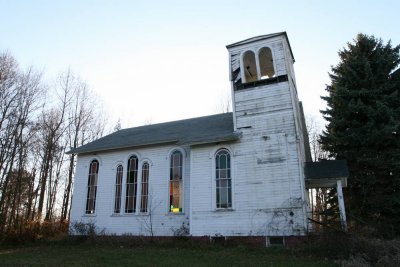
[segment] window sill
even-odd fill
[[[133,217],[138,215],[135,213],[122,213],[124,214],[120,214],[119,216],[124,217]]]
[[[83,217],[97,217],[97,214],[86,214],[86,213],[81,216]]]
[[[177,213],[179,212],[173,213],[174,212],[169,212],[165,215],[168,216],[173,216],[186,215],[184,214],[186,213],[182,212]]]
[[[110,217],[128,217],[143,216],[149,216],[149,213],[124,213],[122,214],[111,214]]]
[[[231,208],[217,208],[213,211],[216,212],[232,212],[236,210],[232,208]]]

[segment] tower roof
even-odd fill
[[[287,34],[286,32],[277,32],[279,33],[275,33],[264,35],[262,35],[246,39],[232,44],[226,46],[227,49],[246,44],[250,44],[250,43],[262,40],[270,39],[271,38],[280,36],[284,36],[288,44],[289,48],[293,61],[293,62],[295,61],[294,57]]]

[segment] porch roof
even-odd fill
[[[325,161],[313,162],[306,162],[304,167],[305,177],[305,184],[307,189],[313,188],[332,187],[336,187],[337,180],[341,180],[342,184],[342,188],[347,186],[347,178],[349,174],[346,160],[323,160]]]

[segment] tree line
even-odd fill
[[[0,56],[0,235],[8,232],[21,233],[30,225],[34,224],[39,225],[44,221],[68,221],[70,210],[76,154],[66,155],[65,152],[102,136],[105,130],[105,121],[99,101],[83,80],[69,70],[59,75],[54,83],[46,84],[41,73],[31,67],[26,70],[22,70],[13,56],[3,52]]]
[[[66,150],[77,147],[102,136],[105,130],[104,116],[95,96],[88,88],[87,84],[69,70],[59,75],[55,83],[46,85],[41,74],[32,68],[21,70],[13,57],[7,53],[0,53],[0,234],[11,232],[21,233],[28,225],[54,221],[68,222],[71,202],[76,154],[65,155]],[[344,189],[347,212],[351,229],[367,228],[385,236],[400,236],[400,148],[400,45],[392,46],[391,42],[385,43],[380,39],[360,33],[355,39],[339,52],[340,63],[332,67],[330,75],[331,83],[326,87],[327,95],[321,97],[327,104],[327,108],[321,112],[327,123],[321,134],[315,122],[308,123],[310,145],[314,160],[325,159],[347,159],[350,175],[348,179],[348,187]],[[325,222],[335,217],[335,189],[317,189],[313,205],[318,214],[316,219]],[[116,130],[121,127],[117,123]]]

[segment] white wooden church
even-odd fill
[[[270,237],[300,236],[307,235],[309,210],[308,189],[315,187],[334,187],[338,189],[339,202],[343,207],[342,186],[346,186],[346,173],[341,162],[321,163],[311,163],[303,112],[298,97],[293,65],[294,58],[286,32],[281,32],[247,39],[227,46],[230,60],[230,75],[233,112],[120,130],[109,135],[70,151],[78,155],[75,178],[71,215],[71,222],[92,222],[112,234],[171,236],[184,233],[193,236],[261,236]],[[340,213],[344,224],[346,220],[343,208]]]

